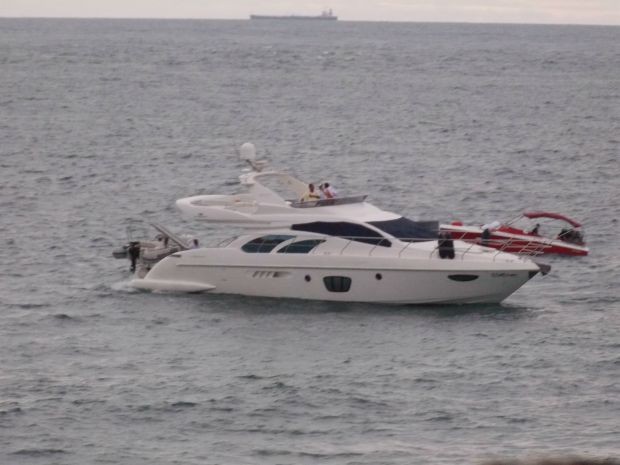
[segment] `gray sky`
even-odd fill
[[[542,23],[565,24],[599,24],[620,25],[620,0],[317,0],[107,0],[0,0],[0,17],[90,17],[161,18],[217,18],[238,19],[247,18],[250,13],[267,14],[319,14],[323,9],[330,8],[343,20],[404,21],[489,22]]]

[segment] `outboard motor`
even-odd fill
[[[453,259],[455,256],[454,245],[451,233],[446,231],[439,232],[438,243],[438,251],[440,259]]]
[[[131,262],[131,266],[130,271],[135,273],[136,267],[136,263],[140,255],[140,241],[131,241],[127,250],[127,253]]]

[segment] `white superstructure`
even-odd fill
[[[253,146],[244,143],[241,156],[252,164],[254,170],[239,177],[247,192],[234,195],[202,195],[177,200],[177,207],[186,215],[213,223],[227,224],[248,229],[246,233],[216,247],[208,247],[174,253],[156,264],[142,277],[131,282],[137,288],[161,291],[202,292],[341,301],[398,303],[402,304],[500,302],[540,271],[540,266],[528,259],[459,241],[437,240],[437,224],[413,222],[397,214],[382,210],[366,202],[364,196],[300,202],[308,184],[289,175],[276,171],[262,171],[266,164],[255,160]],[[290,200],[270,185],[274,182],[290,191]]]

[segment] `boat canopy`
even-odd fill
[[[564,221],[568,223],[572,226],[576,228],[581,227],[581,224],[574,220],[563,215],[557,213],[537,211],[530,212],[524,212],[523,216],[531,219],[542,218],[550,218]]]

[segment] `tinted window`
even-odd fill
[[[282,249],[278,250],[278,253],[298,253],[307,254],[318,245],[325,240],[301,240],[303,241],[294,242],[283,247]]]
[[[394,220],[370,222],[368,223],[403,241],[412,242],[437,239],[439,229],[439,225],[437,221],[422,221],[418,222],[402,217]]]
[[[478,275],[477,275],[455,274],[453,275],[448,275],[448,278],[455,281],[465,282],[472,281],[478,279]]]
[[[294,237],[289,235],[270,235],[257,238],[245,244],[240,248],[247,253],[268,253],[272,250],[279,244]]]
[[[388,247],[391,247],[391,242],[383,237],[380,233],[359,224],[344,222],[313,222],[301,224],[292,225],[291,229],[296,230],[323,234],[332,236],[336,236],[361,242]]]

